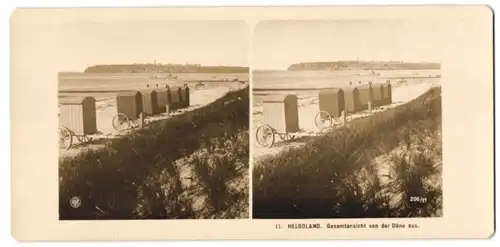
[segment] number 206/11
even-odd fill
[[[427,202],[427,198],[421,197],[410,197],[410,202],[414,202],[425,203]]]

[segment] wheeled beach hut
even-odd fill
[[[359,94],[359,100],[361,107],[361,109],[368,109],[368,104],[371,103],[373,107],[373,89],[371,84],[366,84],[364,85],[357,86],[357,87]]]
[[[344,89],[343,87],[344,99],[344,109],[349,113],[354,113],[361,110],[362,109],[359,97],[359,92],[357,88],[355,87],[345,87]]]
[[[183,99],[182,95],[182,91],[181,87],[175,86],[171,87],[170,88],[170,96],[171,110],[174,110],[179,109],[183,107],[183,104],[182,99]]]
[[[387,105],[392,104],[392,87],[390,83],[388,82],[383,85],[383,91],[384,105]]]
[[[380,106],[384,105],[383,86],[383,84],[378,83],[376,84],[372,84],[372,88],[373,104],[375,106]]]
[[[170,108],[170,90],[167,86],[166,88],[159,88],[155,89],[157,96],[157,106],[160,113],[164,113],[167,112],[167,105],[169,105],[169,110]]]
[[[60,121],[60,124],[64,126],[70,130],[76,135],[80,136],[89,135],[97,133],[96,105],[94,97],[83,96],[85,97],[69,96],[60,98],[59,99],[59,109],[60,113],[59,117]]]
[[[267,125],[274,129],[278,133],[291,133],[299,131],[298,100],[297,95],[268,95],[263,98],[263,124]]]
[[[121,113],[131,120],[137,120],[142,112],[143,111],[142,100],[142,96],[140,92],[138,91],[123,91],[118,93],[116,97],[117,103],[117,114]]]
[[[144,89],[140,90],[141,95],[143,112],[147,115],[155,115],[160,113],[160,111],[158,107],[157,98],[157,94],[156,89]]]
[[[332,117],[339,117],[342,115],[342,111],[344,111],[345,106],[344,94],[343,90],[339,88],[334,88],[336,89],[326,89],[322,90],[318,93],[319,109],[320,111],[324,111],[330,115]]]

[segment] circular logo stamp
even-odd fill
[[[71,207],[75,208],[79,208],[81,205],[81,200],[80,198],[75,196],[76,197],[72,197],[69,202]]]

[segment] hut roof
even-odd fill
[[[156,88],[149,88],[145,89],[141,89],[138,91],[142,94],[149,94],[153,92],[156,92]]]
[[[373,86],[370,84],[363,84],[356,87],[359,89],[367,89]]]
[[[140,92],[136,90],[132,90],[134,91],[119,91],[117,95],[118,96],[137,96],[135,95],[140,94]]]
[[[319,94],[328,94],[337,93],[341,91],[344,91],[340,88],[329,88],[331,89],[326,89],[320,90]]]
[[[63,97],[59,98],[59,103],[62,104],[66,105],[77,104],[82,104],[85,100],[90,99],[95,101],[96,100],[92,97],[88,96],[66,96],[68,97]]]
[[[155,88],[154,90],[157,92],[166,92],[170,90],[169,88]]]
[[[353,86],[347,86],[349,87],[344,87],[343,90],[345,92],[349,92],[353,91],[358,90],[357,87]]]
[[[383,87],[383,84],[377,83],[379,84],[372,84],[373,89],[374,88],[378,88]]]
[[[292,97],[297,98],[297,96],[290,94],[277,94],[273,95],[268,95],[263,98],[263,102],[284,102],[287,98]]]
[[[177,90],[182,89],[183,86],[175,85],[173,85],[168,87],[172,90]]]

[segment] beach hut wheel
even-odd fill
[[[71,132],[68,128],[64,126],[60,126],[59,129],[59,134],[60,138],[59,142],[60,146],[61,149],[65,149],[67,150],[71,147],[72,143],[73,136]]]
[[[332,126],[333,122],[333,120],[331,116],[328,112],[324,111],[319,111],[315,117],[315,123],[318,129],[322,130],[323,129],[326,127],[328,127]]]
[[[125,115],[121,113],[119,113],[113,118],[112,122],[113,128],[117,131],[125,130],[129,128],[130,126],[130,122],[129,118]]]
[[[270,147],[274,144],[275,140],[275,135],[274,131],[270,126],[266,125],[260,125],[256,132],[256,139],[258,144],[264,147]]]

